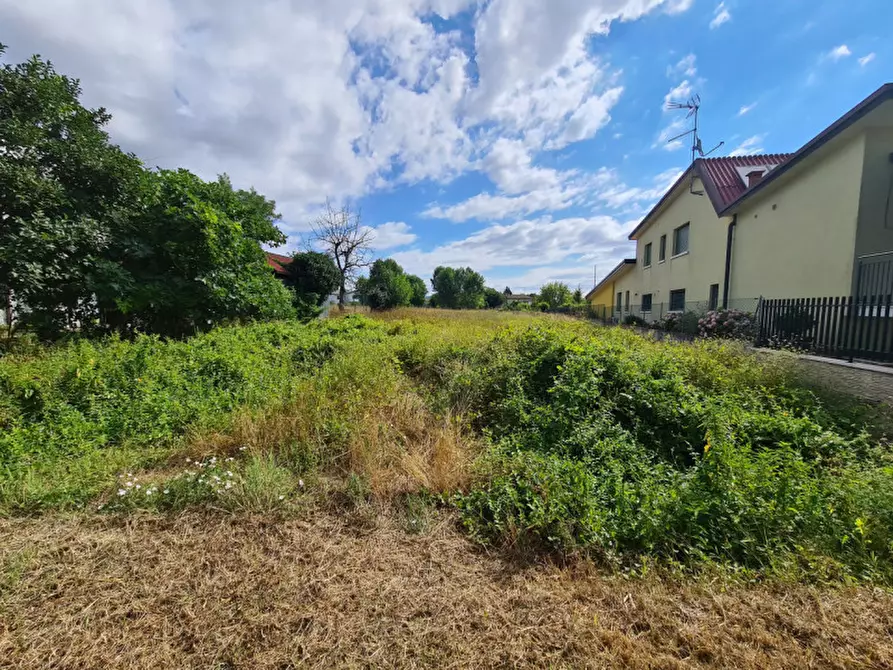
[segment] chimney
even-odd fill
[[[760,182],[763,175],[763,169],[756,169],[746,174],[747,180],[747,187],[750,188],[754,186]]]

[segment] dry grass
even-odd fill
[[[288,405],[256,411],[242,411],[235,416],[230,431],[215,433],[196,433],[173,460],[178,463],[188,457],[199,459],[212,455],[237,455],[243,446],[250,453],[262,455],[272,454],[283,459],[308,458],[339,475],[354,473],[363,477],[375,494],[384,497],[425,489],[438,493],[457,490],[467,481],[473,460],[479,451],[479,444],[450,417],[435,417],[417,393],[404,385],[389,395],[381,405],[347,406],[317,394],[305,393]],[[349,429],[342,439],[343,443],[333,447],[333,438],[325,432],[326,417],[340,416]]]
[[[453,521],[442,518],[426,536],[409,536],[387,517],[372,531],[362,533],[337,517],[317,513],[312,521],[269,522],[249,517],[187,516],[176,518],[49,518],[0,522],[0,666],[14,668],[154,668],[442,667],[815,668],[893,668],[893,597],[868,589],[824,590],[799,586],[731,586],[606,578],[583,564],[572,569],[512,565],[474,550],[455,530]]]

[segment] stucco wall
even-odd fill
[[[676,197],[638,239],[636,252],[637,262],[635,268],[617,283],[616,291],[631,290],[631,304],[639,306],[643,294],[651,293],[654,305],[669,303],[671,290],[686,289],[686,303],[707,303],[710,284],[720,284],[719,297],[721,302],[728,218],[719,220],[708,197],[692,194],[687,180],[680,195]],[[672,257],[673,230],[686,223],[690,223],[688,254]],[[667,252],[665,262],[659,262],[660,238],[663,234],[667,236]],[[647,243],[652,243],[652,263],[650,268],[644,268],[644,250]],[[694,191],[704,191],[701,181],[695,180]]]
[[[871,128],[866,131],[866,136],[863,166],[862,188],[860,200],[858,226],[856,238],[856,256],[893,250],[893,202],[890,203],[889,212],[885,211],[893,177],[893,165],[888,158],[893,151],[893,127],[888,128]]]
[[[851,287],[865,140],[864,132],[834,147],[828,145],[778,180],[774,187],[756,195],[739,212],[735,234],[730,294],[734,300],[762,296],[774,298],[798,298],[849,295]]]

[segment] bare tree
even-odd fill
[[[371,244],[374,234],[372,230],[362,226],[360,214],[352,211],[347,204],[336,210],[327,199],[325,212],[314,221],[311,227],[312,241],[316,246],[325,250],[333,259],[340,275],[338,294],[339,309],[343,310],[348,283],[353,282],[361,268],[372,265],[372,251]]]

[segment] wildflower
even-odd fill
[[[187,457],[186,460],[187,463],[192,463],[192,460],[191,459]]]
[[[304,487],[304,483],[303,479],[299,479],[298,484],[299,488],[303,488]]]
[[[285,499],[285,496],[283,495],[281,495],[277,498],[281,501]]]
[[[137,484],[136,484],[135,488],[138,490],[142,489],[141,488],[141,485]]]
[[[243,446],[239,448],[239,451],[244,451],[248,448],[244,446]]]
[[[134,486],[134,482],[130,481],[127,481],[124,485],[128,488],[130,488]]]
[[[226,482],[225,487],[227,490],[231,488],[232,488],[232,482]]]
[[[117,494],[119,495],[117,496],[122,496],[126,495],[127,491],[124,489],[119,489]]]
[[[230,471],[226,471],[226,476],[228,477],[232,477],[234,476],[232,472]]]
[[[165,495],[170,493],[169,489],[164,489],[163,493],[164,493]]]

